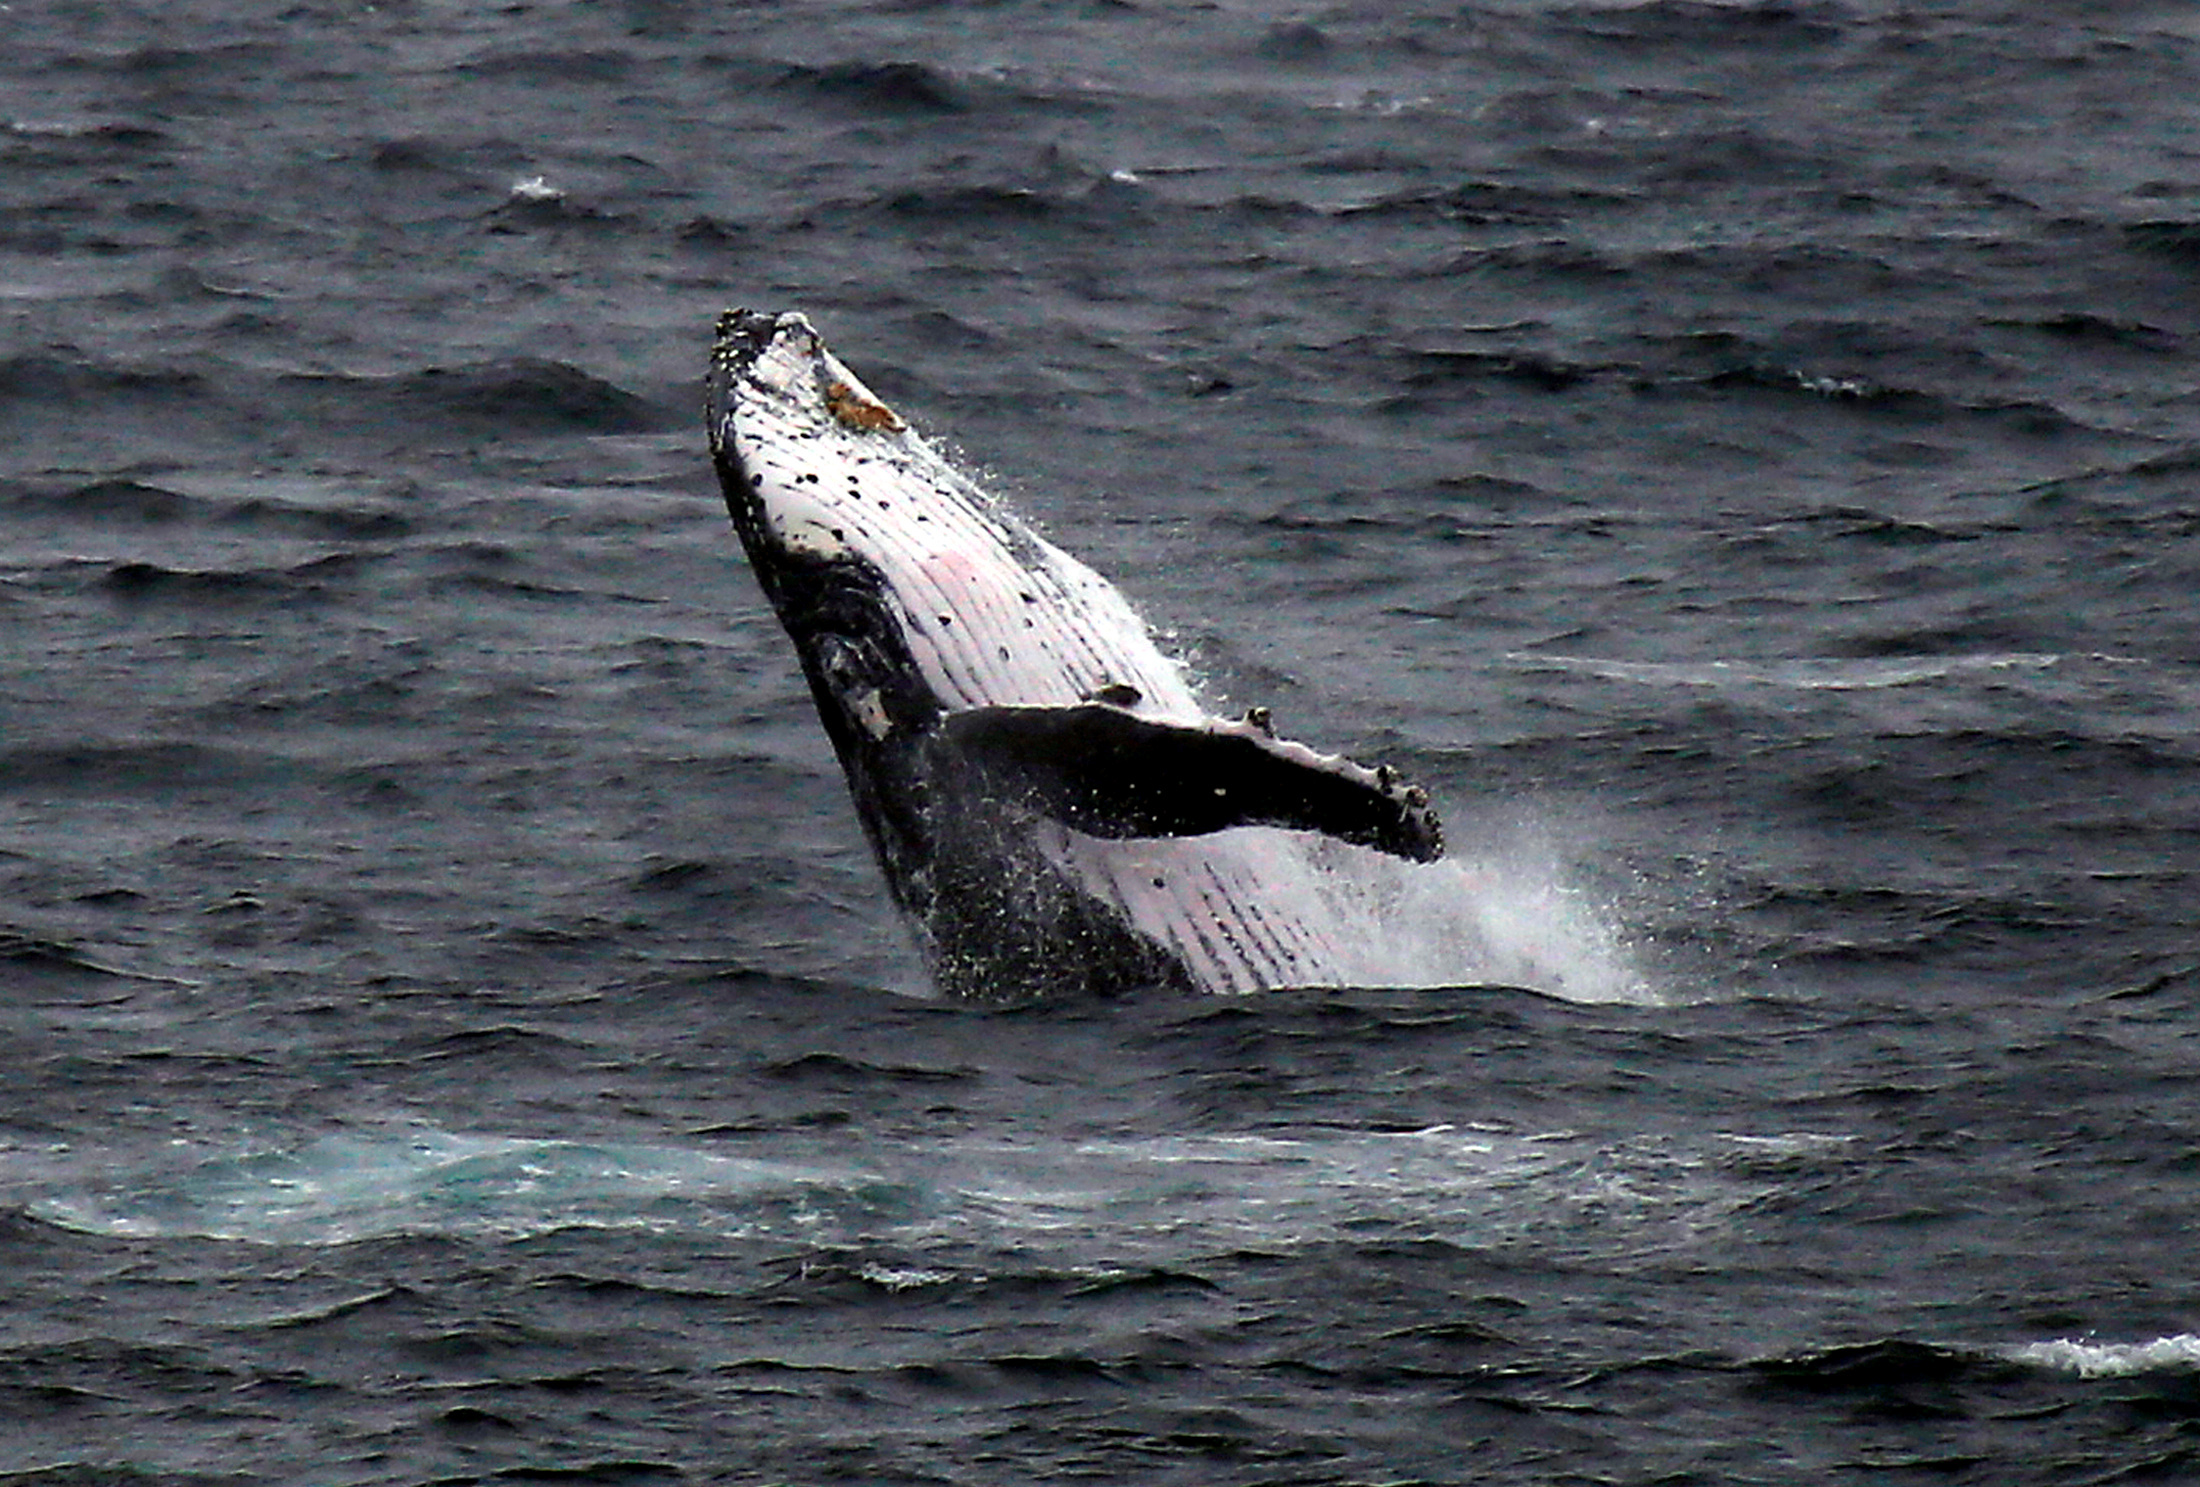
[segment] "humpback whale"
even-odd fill
[[[833,356],[804,315],[730,310],[721,317],[705,384],[709,445],[728,509],[756,579],[788,634],[892,897],[908,921],[939,992],[967,999],[1010,1001],[1155,986],[1216,993],[1367,980],[1365,930],[1348,900],[1364,903],[1373,863],[1407,869],[1442,855],[1441,827],[1425,793],[1386,767],[1371,768],[1277,737],[1264,709],[1231,720],[1211,714],[1117,588],[996,503]]]

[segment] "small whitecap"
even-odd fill
[[[1876,391],[1871,384],[1860,379],[1797,372],[1792,374],[1796,384],[1804,390],[1822,397],[1840,400],[1866,398]]]
[[[857,1278],[892,1293],[946,1285],[960,1278],[954,1272],[932,1268],[891,1266],[875,1262],[862,1264],[855,1272]]]
[[[566,194],[563,189],[550,184],[544,175],[536,175],[515,181],[510,188],[509,197],[515,201],[527,203],[554,203],[564,201]]]
[[[2186,1333],[2162,1337],[2148,1342],[2129,1344],[2102,1343],[2075,1339],[2058,1339],[2024,1345],[2008,1350],[2007,1356],[2019,1362],[2069,1372],[2088,1379],[2127,1377],[2144,1373],[2174,1371],[2200,1371],[2200,1335]]]

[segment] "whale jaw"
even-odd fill
[[[1340,862],[1429,862],[1441,853],[1441,832],[1425,794],[1394,776],[1272,737],[1264,712],[1235,723],[1210,716],[1119,591],[1005,512],[831,354],[805,316],[733,310],[722,316],[705,386],[709,441],[728,509],[759,583],[790,637],[893,897],[912,925],[940,991],[967,999],[1008,1000],[1159,985],[1214,992],[1351,981],[1359,960],[1348,932],[1327,911]]]

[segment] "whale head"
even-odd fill
[[[1132,698],[1146,715],[1196,719],[1200,706],[1178,668],[1153,646],[1143,623],[1109,582],[1004,511],[908,425],[827,349],[806,316],[730,310],[721,319],[705,395],[710,439],[731,515],[760,583],[799,650],[822,709],[839,716],[834,742],[929,727],[943,711],[992,706],[1068,705],[1093,697]]]

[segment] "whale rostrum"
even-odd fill
[[[1117,588],[1000,507],[832,355],[804,315],[730,310],[721,319],[705,385],[709,442],[727,506],[757,580],[789,636],[885,878],[943,994],[999,1001],[1157,985],[1217,992],[1350,982],[1359,963],[1352,931],[1331,910],[1371,859],[1424,864],[1442,855],[1441,828],[1426,793],[1395,775],[1278,738],[1265,707],[1234,721],[1212,716]]]

